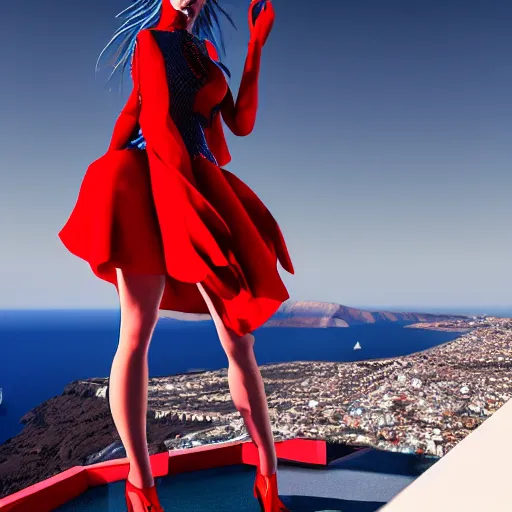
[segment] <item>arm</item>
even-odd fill
[[[114,127],[111,140],[108,151],[123,149],[129,140],[136,127],[138,121],[140,110],[140,106],[138,80],[138,45],[136,44],[132,62],[132,67],[131,72],[133,84],[133,88],[125,106],[119,115]]]
[[[236,105],[231,91],[229,88],[221,105],[221,111],[223,119],[231,131],[238,136],[246,136],[252,132],[256,119],[258,100],[258,81],[260,69],[261,53],[261,47],[257,42],[250,41],[241,82],[236,102]]]
[[[249,19],[250,37],[246,59],[236,103],[229,88],[221,106],[221,113],[226,124],[235,135],[244,136],[252,132],[255,123],[258,104],[258,80],[260,71],[261,51],[272,28],[275,16],[271,0],[252,0],[249,10]]]

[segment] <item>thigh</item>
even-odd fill
[[[122,319],[123,322],[130,321],[149,326],[157,322],[158,316],[158,310],[165,286],[165,275],[143,274],[133,273],[116,267]]]
[[[113,198],[113,214],[111,260],[113,266],[127,271],[151,274],[165,274],[166,270],[164,252],[156,209],[153,201],[150,177],[145,154],[142,150],[126,150],[112,152],[110,170],[105,172],[110,178],[106,177],[105,190],[112,189],[106,195]],[[140,284],[134,283],[135,288]]]
[[[201,283],[196,283],[207,305],[215,325],[222,346],[226,354],[229,358],[233,357],[242,356],[248,353],[252,353],[255,337],[250,333],[248,333],[243,336],[239,336],[233,331],[225,326],[209,296]]]

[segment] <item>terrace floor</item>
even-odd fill
[[[415,456],[380,451],[372,449],[362,449],[340,458],[335,459],[322,467],[313,467],[295,463],[280,462],[278,472],[279,492],[282,500],[292,512],[375,512],[388,502],[426,469],[427,465]],[[225,512],[259,512],[258,502],[252,495],[252,486],[256,470],[253,465],[237,464],[222,467],[176,474],[156,478],[160,500],[166,512],[204,512],[208,511]],[[59,512],[115,512],[125,511],[124,490],[124,481],[120,481],[92,488],[71,501],[55,510]]]

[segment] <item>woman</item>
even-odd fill
[[[147,387],[148,383],[147,352],[160,309],[211,315],[229,362],[228,379],[231,395],[258,450],[260,459],[253,492],[265,512],[287,510],[279,499],[276,478],[277,462],[263,381],[253,352],[254,336],[250,333],[267,321],[289,296],[277,270],[277,260],[291,274],[295,273],[280,228],[267,208],[244,182],[222,167],[230,161],[220,117],[237,136],[251,133],[256,119],[257,89],[261,52],[275,19],[271,2],[267,0],[252,0],[249,10],[250,42],[236,104],[226,81],[223,64],[219,60],[219,38],[214,34],[219,12],[226,15],[216,0],[138,0],[122,13],[128,18],[108,45],[124,35],[114,70],[122,69],[131,56],[133,89],[115,125],[108,152],[87,168],[75,207],[58,235],[69,251],[88,262],[96,276],[115,285],[120,297],[121,319],[120,338],[109,381],[109,399],[113,418],[131,464],[126,484],[126,498],[129,511],[147,510],[162,511],[152,477],[146,438]]]

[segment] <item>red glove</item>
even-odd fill
[[[260,69],[261,49],[265,43],[271,30],[275,16],[271,0],[252,0],[248,13],[250,36],[248,50],[237,99],[235,104],[232,94],[229,88],[222,105],[222,116],[226,124],[235,135],[242,136],[248,135],[253,129],[255,123],[258,103],[258,81]]]
[[[265,43],[272,28],[275,17],[275,14],[271,0],[252,0],[249,9],[248,17],[250,33],[250,43],[255,43],[262,47]]]

